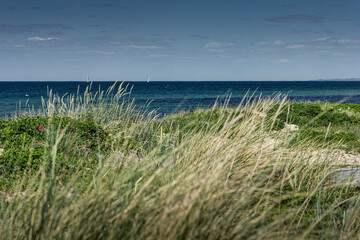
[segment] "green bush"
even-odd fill
[[[67,117],[61,117],[49,118],[40,116],[34,117],[22,117],[14,120],[0,121],[0,148],[4,149],[0,157],[0,175],[1,173],[0,183],[3,187],[8,186],[13,182],[26,174],[30,175],[39,169],[39,166],[45,161],[49,161],[51,152],[56,140],[60,135],[62,140],[58,144],[57,149],[56,170],[64,172],[68,171],[71,167],[75,167],[80,158],[84,157],[96,159],[96,155],[98,151],[105,152],[109,147],[104,144],[108,137],[108,133],[97,123],[91,119],[80,121],[73,120]],[[95,161],[89,161],[89,165],[97,164]]]

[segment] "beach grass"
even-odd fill
[[[360,229],[359,222],[360,202],[359,187],[350,180],[341,182],[334,181],[333,174],[335,169],[346,166],[358,166],[360,106],[348,104],[292,103],[280,94],[272,98],[251,100],[245,98],[238,106],[216,105],[212,108],[174,114],[162,117],[144,107],[137,107],[129,94],[131,89],[121,84],[104,91],[92,92],[89,86],[85,93],[72,96],[55,96],[50,91],[48,100],[43,100],[43,112],[29,112],[20,118],[0,121],[0,137],[1,205],[0,235],[4,239],[242,239],[334,239],[352,239],[357,237]],[[298,130],[292,131],[286,128],[290,124],[298,125]]]

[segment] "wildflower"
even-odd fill
[[[143,136],[143,133],[141,133],[141,136]]]
[[[41,131],[42,130],[41,125],[38,125],[37,128],[38,131]]]
[[[87,134],[89,137],[91,135],[88,131]]]
[[[65,129],[63,129],[62,128],[61,133],[64,133],[65,131]]]
[[[308,122],[308,125],[310,125],[310,122]]]
[[[83,150],[81,151],[85,152],[89,152],[90,150],[90,149],[85,147],[81,149]]]
[[[96,139],[95,140],[96,142],[100,142],[100,140]]]

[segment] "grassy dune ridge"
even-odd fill
[[[346,162],[344,156],[351,155],[356,160],[360,147],[358,126],[360,121],[360,106],[348,104],[290,103],[281,96],[251,102],[245,99],[238,107],[215,106],[211,109],[180,113],[160,118],[153,112],[147,112],[145,108],[136,107],[124,86],[114,86],[104,92],[91,93],[88,89],[83,95],[59,97],[50,94],[49,100],[45,101],[41,116],[31,112],[26,116],[11,120],[1,120],[0,135],[2,152],[0,156],[1,186],[1,210],[0,235],[5,239],[179,239],[223,239],[334,238],[351,239],[359,235],[359,188],[346,182],[338,183],[332,180],[333,170],[344,165],[357,165],[356,161]],[[296,124],[300,128],[296,131],[286,131],[285,124]]]

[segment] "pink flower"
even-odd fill
[[[100,142],[100,140],[96,139],[95,140],[96,142]]]
[[[41,131],[42,130],[41,125],[38,125],[37,128],[38,131]]]
[[[85,152],[89,152],[90,150],[90,149],[85,147],[81,149],[83,150],[81,151]]]
[[[62,128],[61,133],[64,133],[65,131],[65,129],[63,129]]]
[[[91,135],[88,131],[87,134],[89,137]]]
[[[308,122],[308,125],[310,125],[310,122]]]

